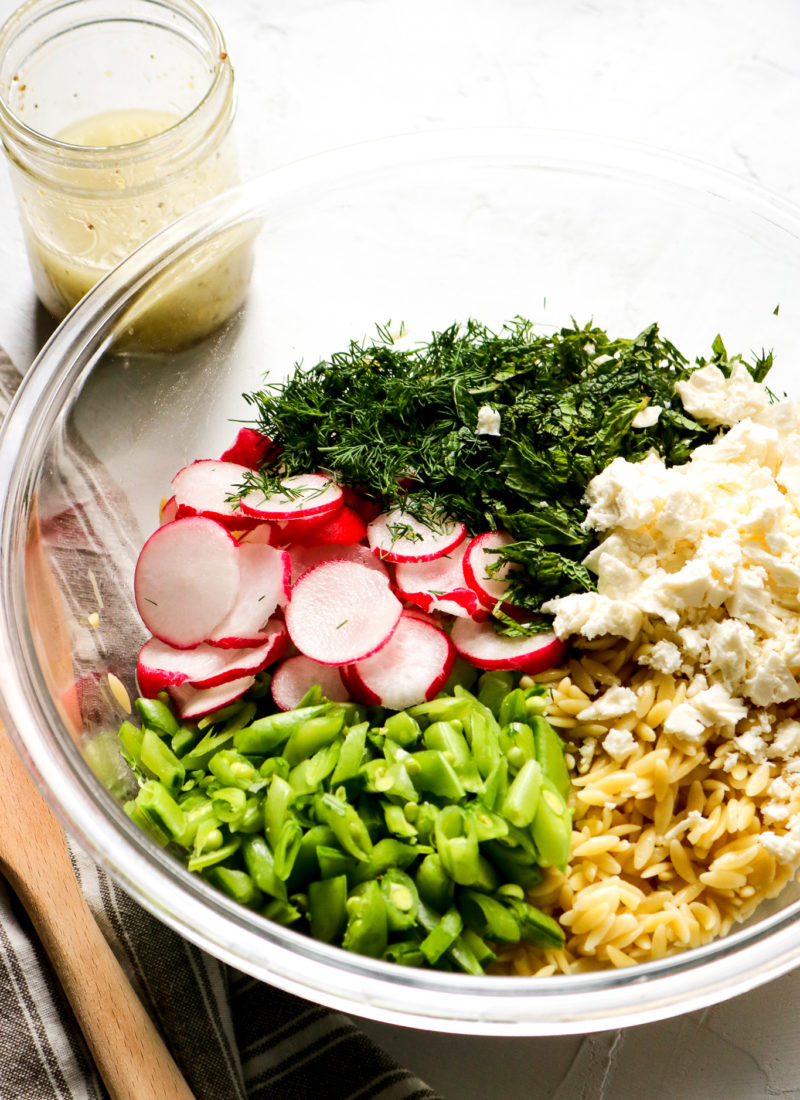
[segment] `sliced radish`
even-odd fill
[[[372,569],[388,580],[388,573],[385,567],[372,553],[367,547],[360,544],[342,545],[331,544],[329,545],[293,545],[289,550],[291,561],[293,582],[296,582],[303,573],[324,561],[337,560],[345,560],[354,561]]]
[[[395,581],[396,589],[401,598],[415,604],[425,611],[440,611],[460,617],[487,619],[488,612],[473,589],[467,586],[464,575],[463,562],[465,547],[463,543],[450,552],[431,561],[412,563],[398,563],[395,567]]]
[[[342,504],[343,490],[326,475],[317,473],[289,476],[281,482],[282,490],[266,497],[260,490],[254,490],[241,499],[242,510],[260,520],[284,520],[303,517],[318,516],[334,511]]]
[[[404,614],[388,643],[372,656],[347,667],[346,682],[357,699],[366,704],[381,705],[393,710],[399,710],[432,699],[441,689],[450,674],[455,658],[455,649],[449,638],[441,629],[414,616]]]
[[[325,519],[312,531],[305,535],[305,540],[317,545],[326,544],[346,545],[360,542],[367,536],[367,525],[356,511],[346,506],[342,506],[334,513]],[[302,535],[296,535],[296,541],[304,541]]]
[[[271,688],[273,699],[278,707],[284,711],[296,708],[311,687],[316,684],[321,688],[323,696],[333,702],[348,702],[351,697],[342,680],[339,667],[319,663],[304,655],[300,654],[286,658],[275,668],[271,682]]]
[[[334,560],[321,563],[304,573],[293,587],[291,599],[286,609],[286,621],[290,637],[300,652],[324,664],[336,665],[350,663],[367,657],[387,643],[400,619],[402,605],[391,591],[387,579],[376,571],[356,562],[341,560]]]
[[[259,644],[264,625],[279,606],[283,606],[288,601],[291,578],[291,561],[287,552],[263,543],[243,542],[239,544],[240,582],[235,603],[226,617],[207,633],[206,640],[213,645],[225,648],[240,648]]]
[[[377,502],[371,499],[354,489],[345,486],[343,489],[343,503],[358,513],[364,522],[368,524],[379,514],[381,510]]]
[[[164,500],[161,506],[159,516],[159,524],[163,525],[177,518],[178,509],[176,500],[174,495]]]
[[[507,576],[512,564],[504,561],[494,573],[488,573],[489,567],[498,565],[498,555],[489,551],[500,549],[514,542],[514,538],[506,532],[498,531],[481,533],[468,542],[464,552],[463,569],[467,585],[475,591],[483,604],[490,609],[505,597],[509,584]]]
[[[178,517],[193,515],[203,515],[213,519],[231,529],[242,529],[253,525],[252,518],[244,515],[236,502],[231,502],[228,498],[237,493],[249,471],[246,466],[218,460],[202,459],[194,462],[180,470],[171,481],[177,507]]]
[[[209,518],[197,516],[174,520],[158,528],[145,544],[140,553],[134,576],[134,591],[139,614],[150,633],[176,648],[190,648],[205,640],[235,605],[240,582],[240,547],[224,527]]]
[[[182,719],[186,720],[199,718],[216,710],[236,700],[252,687],[255,682],[255,676],[247,676],[219,686],[208,688],[196,688],[186,685],[168,688],[169,694],[175,704]]]
[[[234,443],[219,457],[223,461],[237,463],[252,469],[259,469],[269,460],[277,456],[281,449],[279,445],[274,443],[269,437],[254,429],[246,427],[241,427],[238,432]]]
[[[377,516],[368,526],[368,539],[371,549],[385,561],[394,562],[423,562],[433,560],[453,550],[465,539],[467,532],[464,524],[454,520],[445,520],[433,527],[426,524],[399,509]]]
[[[279,629],[264,633],[264,640],[261,645],[242,649],[224,649],[203,643],[192,649],[178,650],[154,638],[150,639],[139,652],[137,663],[137,679],[143,697],[153,698],[159,691],[185,683],[198,688],[212,687],[246,676],[258,673],[280,655],[280,642],[285,643],[287,637],[285,628],[281,622]]]
[[[517,670],[534,674],[556,666],[566,654],[566,645],[550,631],[530,637],[508,637],[497,634],[490,623],[480,623],[467,619],[458,619],[454,625],[451,635],[451,639],[458,653],[471,664],[483,669],[500,669]]]
[[[279,521],[262,521],[261,526],[268,526],[272,533],[271,537],[273,545],[287,546],[298,541],[309,542],[315,538],[316,532],[338,514],[340,508],[337,508],[326,513],[316,514]]]

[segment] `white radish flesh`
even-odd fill
[[[566,646],[551,631],[528,637],[509,637],[497,634],[489,622],[478,623],[472,620],[460,619],[454,625],[451,635],[451,639],[458,653],[472,665],[488,670],[495,669],[517,670],[533,674],[555,667],[566,655]]]
[[[425,611],[441,611],[459,617],[486,618],[488,614],[475,591],[466,584],[463,567],[465,545],[461,544],[448,554],[428,562],[408,563],[398,563],[395,567],[395,582],[398,593],[402,598],[418,606]]]
[[[253,490],[241,499],[241,507],[245,513],[258,519],[268,521],[306,518],[328,514],[342,505],[343,490],[325,474],[312,474],[289,476],[281,481],[282,491],[266,496],[259,490]]]
[[[134,576],[134,588],[137,607],[144,624],[153,635],[176,648],[190,648],[205,640],[231,610],[235,603],[240,583],[239,546],[224,527],[210,519],[198,516],[174,520],[158,528],[145,544],[140,553]]]
[[[455,650],[448,636],[441,629],[414,616],[404,614],[389,642],[374,655],[347,668],[346,681],[356,697],[366,704],[381,705],[393,710],[401,710],[433,698],[441,689],[450,674],[455,658]]]
[[[221,460],[204,459],[195,461],[179,471],[172,480],[172,487],[179,516],[194,515],[205,515],[233,529],[249,526],[253,521],[242,514],[237,502],[231,502],[228,498],[237,493],[250,471],[246,466]]]
[[[508,545],[516,541],[505,531],[494,531],[481,534],[470,540],[465,549],[463,564],[464,575],[467,583],[477,594],[486,607],[493,608],[497,602],[503,600],[510,585],[506,578],[512,563],[504,562],[491,574],[487,571],[491,567],[499,565],[499,556],[495,553],[488,552]]]
[[[178,650],[154,638],[149,640],[140,651],[137,662],[137,678],[142,695],[151,698],[166,688],[184,683],[200,688],[216,686],[260,671],[279,656],[286,643],[286,628],[279,622],[276,629],[263,633],[264,640],[260,645],[241,649],[222,649],[205,643],[188,650]]]
[[[348,702],[351,697],[342,680],[339,667],[321,664],[302,654],[298,654],[284,659],[275,669],[271,681],[271,691],[275,704],[284,711],[296,708],[311,687],[316,684],[321,688],[323,696],[333,702]]]
[[[387,579],[376,571],[356,562],[334,560],[324,562],[307,571],[293,587],[291,599],[286,609],[286,621],[290,637],[299,651],[323,664],[345,664],[365,658],[377,650],[389,640],[401,615],[402,605],[391,591]]]
[[[178,710],[180,717],[185,720],[200,718],[236,700],[252,687],[255,682],[255,676],[247,676],[219,686],[208,688],[195,688],[185,684],[167,689]]]
[[[228,648],[237,648],[259,644],[259,637],[264,625],[278,607],[284,605],[288,599],[291,571],[291,564],[287,552],[262,543],[242,542],[239,546],[239,555],[241,579],[235,603],[227,616],[208,633],[207,639],[211,644]]]
[[[370,547],[382,560],[390,562],[423,562],[432,560],[450,552],[464,540],[467,534],[465,524],[452,520],[444,520],[431,527],[399,509],[378,516],[368,524],[367,535]]]
[[[348,545],[328,545],[310,546],[296,545],[289,548],[293,582],[297,581],[305,572],[324,561],[339,560],[355,561],[377,572],[388,580],[388,574],[386,568],[371,552],[367,547],[357,543]]]

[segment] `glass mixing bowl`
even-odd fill
[[[91,706],[76,711],[70,677],[106,685],[107,659],[86,649],[86,631],[64,612],[64,576],[87,568],[81,523],[51,524],[54,509],[82,509],[69,469],[76,447],[93,451],[103,483],[116,485],[108,518],[119,525],[114,570],[128,593],[137,551],[157,522],[158,503],[174,472],[192,458],[220,454],[250,412],[241,395],[285,374],[298,360],[311,363],[375,331],[375,324],[404,323],[412,338],[472,316],[494,326],[521,313],[546,329],[590,318],[616,335],[633,335],[653,321],[689,357],[707,353],[717,332],[736,351],[775,349],[772,389],[791,391],[800,348],[800,212],[745,182],[670,155],[585,135],[511,130],[422,134],[350,148],[283,167],[190,213],[126,258],[63,322],[25,378],[0,438],[2,601],[0,610],[1,714],[28,764],[68,829],[140,903],[192,941],[249,974],[318,1002],[378,1020],[464,1034],[537,1035],[590,1031],[663,1018],[732,996],[788,970],[800,960],[800,901],[793,887],[728,937],[699,949],[622,970],[552,978],[480,978],[404,968],[348,954],[262,920],[188,873],[137,829],[86,763],[100,732],[116,729],[123,715],[112,691],[95,691]],[[254,267],[247,302],[216,334],[171,355],[136,352],[136,339],[194,309],[194,286],[214,278],[224,296],[228,269],[240,272],[251,249]],[[123,661],[113,669],[133,696],[135,656],[140,640],[123,638]]]

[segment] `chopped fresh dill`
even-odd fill
[[[529,321],[517,318],[496,332],[473,320],[433,334],[427,344],[398,350],[384,327],[373,343],[356,343],[306,370],[298,365],[290,378],[248,395],[258,429],[279,444],[249,484],[273,492],[287,475],[323,470],[389,509],[398,507],[426,523],[450,517],[463,521],[471,532],[503,528],[516,540],[499,551],[499,559],[519,566],[511,571],[509,601],[534,613],[550,597],[594,588],[594,579],[582,563],[595,538],[582,525],[587,483],[618,456],[637,462],[653,449],[670,465],[686,463],[696,446],[710,442],[718,434],[687,415],[674,391],[675,383],[710,361],[728,376],[732,362],[719,335],[713,340],[711,357],[690,363],[652,324],[633,339],[613,338],[590,322],[540,336]],[[501,416],[501,436],[477,435],[479,408],[489,403]],[[635,415],[650,404],[663,408],[657,423],[643,429],[631,426]],[[763,354],[747,369],[760,382],[772,366],[772,354]],[[521,630],[511,619],[500,629]]]

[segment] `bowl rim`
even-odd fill
[[[259,219],[271,203],[321,185],[341,186],[387,168],[458,160],[468,163],[522,162],[526,167],[601,175],[640,184],[676,187],[737,210],[744,206],[800,242],[800,208],[756,184],[698,160],[637,143],[570,131],[479,127],[390,137],[322,153],[278,167],[190,211],[130,254],[81,301],[57,328],[27,372],[0,430],[0,556],[6,564],[0,579],[0,660],[5,670],[0,687],[0,714],[18,751],[62,823],[129,894],[177,932],[226,962],[285,989],[337,1009],[386,1022],[441,1031],[490,1035],[552,1035],[591,1031],[661,1019],[716,1002],[776,977],[800,963],[799,902],[701,947],[626,969],[553,977],[472,977],[435,971],[415,971],[344,952],[287,929],[271,925],[218,892],[157,848],[110,799],[68,736],[57,738],[58,714],[44,688],[25,614],[24,555],[28,510],[37,486],[37,449],[59,418],[65,400],[115,338],[130,301],[157,275],[191,249],[233,225]],[[110,849],[122,839],[125,859]]]

